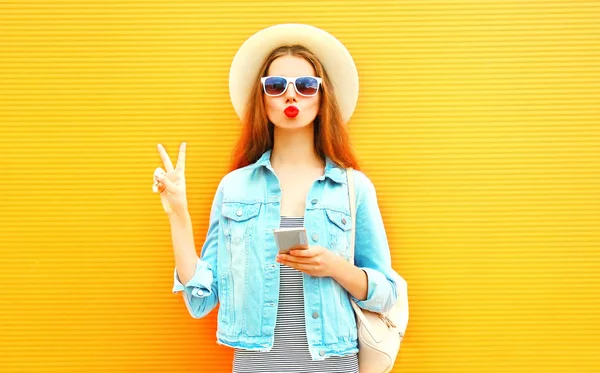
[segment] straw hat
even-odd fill
[[[346,47],[336,38],[328,32],[310,25],[300,24],[278,24],[259,31],[250,37],[241,45],[234,58],[230,67],[229,84],[230,98],[237,114],[241,119],[246,103],[250,96],[253,87],[257,82],[260,67],[273,50],[281,46],[299,44],[305,47],[317,56],[329,76],[344,122],[348,122],[355,108],[358,97],[359,86],[357,69],[353,59]]]

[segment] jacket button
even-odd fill
[[[316,319],[319,317],[319,313],[317,312],[313,312],[312,316],[315,320]]]
[[[346,220],[345,218],[342,218],[341,222],[343,222],[341,223],[345,225],[347,221]]]
[[[311,203],[314,205],[315,204],[317,204],[318,200],[319,199],[312,199]]]
[[[325,351],[324,350],[320,350],[319,354],[320,356],[324,356],[325,355]]]
[[[316,233],[312,234],[312,237],[311,237],[313,241],[316,241],[314,242],[318,241],[319,237],[320,236]]]
[[[240,210],[237,210],[236,215],[239,217],[243,215],[243,213],[242,209],[238,209]]]

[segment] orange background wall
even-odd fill
[[[215,345],[216,311],[202,321],[190,318],[180,295],[171,294],[174,263],[168,223],[157,196],[151,192],[153,170],[161,164],[155,146],[162,141],[175,159],[178,143],[188,141],[188,191],[198,246],[206,231],[210,200],[225,169],[239,128],[228,95],[228,67],[238,47],[251,33],[274,23],[305,22],[327,29],[345,43],[355,58],[360,74],[360,98],[349,128],[364,170],[376,185],[392,249],[394,266],[409,283],[411,318],[395,372],[433,373],[528,372],[600,372],[600,105],[600,1],[304,1],[300,2],[108,1],[3,1],[0,7],[0,141],[2,156],[0,199],[0,372],[230,372],[231,349]]]

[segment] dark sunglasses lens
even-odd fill
[[[313,77],[301,77],[296,80],[296,86],[299,93],[303,95],[313,95],[317,93],[319,84],[317,80]]]
[[[265,90],[267,94],[276,95],[278,95],[285,91],[286,85],[286,80],[280,77],[271,77],[265,80]]]

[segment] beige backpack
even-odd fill
[[[394,307],[386,314],[377,313],[362,309],[351,299],[351,303],[355,313],[357,322],[359,350],[358,356],[360,373],[387,373],[392,370],[408,323],[408,306],[407,283],[400,275],[396,274],[398,300]],[[354,249],[356,222],[356,207],[353,172],[352,168],[348,168],[347,173],[353,231],[350,248],[350,261],[354,263]]]

